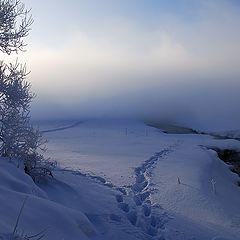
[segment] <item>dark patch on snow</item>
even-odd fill
[[[91,176],[92,179],[95,179],[101,182],[102,183],[106,183],[106,180],[103,178],[99,176]]]
[[[136,205],[137,206],[141,206],[142,204],[142,203],[141,199],[139,195],[134,195],[133,199]]]
[[[114,185],[112,183],[108,182],[107,181],[104,185],[110,188],[114,188]]]
[[[150,216],[151,212],[151,206],[149,206],[145,204],[144,204],[142,208],[143,210],[143,212],[146,217]]]
[[[157,128],[161,130],[165,133],[170,134],[197,134],[199,133],[195,130],[194,129],[180,126],[178,126],[170,124],[158,122],[145,122],[145,124],[152,127]]]
[[[146,125],[159,129],[163,132],[167,134],[192,134],[207,135],[211,136],[216,139],[222,140],[227,139],[233,139],[239,141],[240,141],[240,138],[232,136],[234,131],[227,132],[224,134],[212,132],[198,131],[194,129],[186,127],[178,126],[170,124],[158,122],[145,122]]]
[[[128,220],[132,223],[131,224],[135,226],[137,221],[137,215],[136,211],[132,211],[128,213],[127,216]]]
[[[122,195],[117,195],[115,196],[117,201],[118,202],[120,202],[118,203],[123,202],[123,198]]]
[[[121,209],[125,212],[129,212],[129,205],[126,203],[120,202],[122,203],[118,203],[120,204],[118,205],[120,209]]]
[[[124,188],[118,187],[115,189],[119,191],[124,195],[127,195],[127,192]]]
[[[142,203],[143,202],[150,196],[150,191],[146,191],[140,194],[139,195],[141,199]]]
[[[110,217],[110,218],[112,221],[121,222],[121,216],[115,214],[111,214]]]
[[[42,133],[46,133],[60,131],[68,129],[73,128],[81,124],[82,122],[83,124],[83,121],[79,121],[71,125],[63,127],[59,127],[59,128],[52,129],[41,131]]]
[[[146,188],[148,184],[148,182],[146,181],[143,182],[134,184],[132,187],[132,190],[135,192],[140,192]]]
[[[227,164],[231,166],[230,169],[232,172],[236,173],[240,178],[240,152],[236,151],[237,150],[227,149],[222,149],[224,150],[217,148],[210,148],[213,150],[217,152],[219,158]],[[240,180],[238,183],[238,186],[240,186]]]

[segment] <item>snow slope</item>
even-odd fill
[[[116,203],[116,198],[117,192],[93,181],[80,174],[60,170],[55,172],[55,179],[51,180],[47,183],[43,183],[38,186],[34,184],[31,178],[23,172],[23,168],[18,168],[15,162],[8,163],[7,159],[1,159],[0,166],[0,177],[1,181],[0,196],[0,211],[1,215],[0,224],[0,239],[7,240],[13,239],[12,235],[16,220],[23,202],[25,198],[27,198],[18,226],[18,234],[21,235],[23,231],[24,235],[32,236],[46,229],[44,239],[67,239],[71,240],[76,239],[84,240],[89,239],[150,239],[144,232],[136,231],[128,221]]]
[[[16,163],[10,163],[4,158],[0,163],[0,211],[1,215],[0,228],[0,239],[8,239],[13,228],[20,208],[25,196],[29,196],[24,208],[19,227],[29,234],[34,234],[49,226],[44,239],[144,239],[167,239],[171,240],[186,239],[240,239],[240,211],[239,207],[240,189],[236,184],[239,179],[236,174],[232,173],[227,165],[220,161],[214,151],[207,149],[212,147],[236,149],[240,150],[240,142],[233,140],[217,140],[205,135],[180,134],[165,134],[161,131],[136,121],[104,120],[94,120],[82,122],[46,122],[40,126],[49,142],[48,146],[49,150],[47,154],[59,163],[59,167],[54,173],[54,179],[36,186],[32,181],[30,177],[23,173],[22,168],[16,168]],[[216,182],[216,194],[212,188],[212,178]]]
[[[94,172],[97,175],[109,179],[113,183],[117,185],[127,185],[134,182],[134,170],[139,164],[161,148],[169,146],[179,140],[177,140],[160,138],[159,131],[153,128],[146,126],[144,123],[135,121],[105,120],[96,120],[83,122],[73,128],[69,128],[65,131],[46,132],[45,135],[49,141],[48,146],[48,156],[57,161],[62,168],[67,168],[73,170],[80,170],[86,173]],[[41,126],[44,131],[52,128],[49,126]],[[60,129],[65,126],[58,125]]]

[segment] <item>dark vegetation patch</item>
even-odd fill
[[[173,125],[167,123],[156,121],[145,121],[145,124],[152,127],[162,130],[164,133],[171,134],[192,134],[207,135],[211,136],[216,139],[222,140],[229,139],[233,139],[239,141],[240,141],[240,138],[232,136],[225,135],[225,136],[217,134],[218,133],[212,133],[197,131],[191,128],[184,127]],[[235,173],[240,177],[240,152],[232,149],[222,149],[224,150],[217,148],[209,148],[217,152],[219,158],[227,164],[230,165],[230,170]],[[240,179],[238,182],[238,186],[240,187]]]
[[[170,134],[197,134],[199,133],[195,130],[190,128],[178,126],[165,123],[157,122],[145,122],[146,125],[160,129],[165,133]]]
[[[150,122],[146,121],[145,124],[152,127],[162,130],[164,133],[171,134],[195,134],[208,135],[220,140],[229,139],[233,139],[239,141],[240,141],[240,138],[238,137],[230,136],[226,135],[222,135],[215,133],[200,131],[195,130],[195,129],[179,126],[166,123],[158,122]]]
[[[212,150],[216,151],[218,155],[219,158],[227,164],[230,165],[230,170],[235,173],[240,177],[240,152],[236,151],[237,150],[228,149],[224,149],[224,150],[217,148],[212,148]],[[238,181],[238,185],[240,188],[240,181]]]
[[[199,132],[199,134],[208,135],[209,135],[215,138],[216,139],[222,140],[229,139],[234,139],[235,140],[240,141],[240,138],[236,137],[226,136],[219,135],[215,133],[209,133],[203,132]]]

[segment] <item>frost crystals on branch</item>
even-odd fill
[[[23,161],[25,168],[24,167],[25,172],[31,176],[34,181],[38,181],[43,177],[52,176],[52,171],[56,164],[44,158],[42,154],[39,154],[39,150],[45,150],[45,142],[42,138],[40,131],[32,126],[30,122],[30,104],[34,97],[34,95],[30,90],[30,85],[25,79],[28,74],[26,71],[26,67],[18,63],[7,65],[0,61],[0,155],[11,159],[15,158]],[[23,50],[24,45],[22,38],[27,36],[33,19],[27,17],[29,11],[25,10],[24,5],[18,0],[0,0],[0,51],[9,54]]]
[[[17,52],[18,50],[23,51],[23,49],[26,45],[22,39],[27,36],[30,30],[30,27],[33,22],[32,16],[28,17],[29,11],[25,10],[25,6],[18,0],[0,0],[0,50],[5,53],[9,54],[13,51]]]

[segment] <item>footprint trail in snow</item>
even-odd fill
[[[169,148],[156,153],[142,164],[140,167],[135,168],[135,183],[127,190],[128,194],[122,194],[116,195],[116,200],[120,209],[125,213],[127,218],[131,224],[137,227],[141,228],[142,231],[149,235],[158,239],[164,239],[162,235],[162,230],[164,229],[164,225],[168,219],[166,212],[158,205],[154,205],[151,201],[151,192],[154,190],[152,186],[150,177],[153,169],[156,163],[168,155],[172,150]]]

